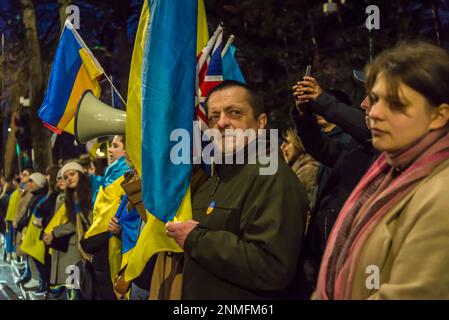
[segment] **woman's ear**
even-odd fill
[[[449,104],[445,103],[443,103],[437,107],[433,114],[433,118],[431,122],[430,127],[431,130],[435,130],[440,129],[448,125],[449,119]]]

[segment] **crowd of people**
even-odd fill
[[[165,234],[183,249],[182,253],[160,252],[148,258],[142,272],[131,281],[124,276],[127,267],[126,252],[138,242],[148,217],[141,200],[140,180],[126,156],[125,136],[115,136],[109,150],[110,164],[101,177],[74,160],[60,166],[50,166],[43,174],[27,167],[17,176],[2,179],[0,207],[4,260],[12,264],[22,264],[18,281],[24,288],[48,299],[142,300],[149,299],[449,299],[449,276],[445,269],[449,266],[449,202],[445,201],[445,185],[449,178],[449,53],[440,47],[422,42],[400,44],[381,53],[361,72],[354,73],[358,83],[366,88],[366,95],[362,101],[351,104],[348,98],[336,91],[323,89],[315,77],[306,76],[291,87],[295,103],[291,109],[292,126],[285,131],[278,156],[279,163],[275,174],[261,175],[262,163],[226,163],[215,165],[209,177],[199,166],[194,166],[190,185],[192,220],[167,222]],[[223,132],[223,143],[231,141],[225,134],[226,129],[257,130],[270,126],[262,102],[252,87],[236,81],[224,81],[210,91],[206,104],[209,127]],[[72,267],[82,270],[78,284],[73,286]],[[231,157],[236,155],[238,146],[234,141]],[[253,141],[245,141],[245,151]],[[220,149],[229,151],[229,144]]]

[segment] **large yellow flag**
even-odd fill
[[[54,228],[60,225],[64,224],[68,222],[68,218],[66,212],[65,204],[63,203],[56,213],[55,213],[50,221],[44,230],[44,233],[48,234],[52,233]]]
[[[127,153],[136,170],[141,176],[141,121],[142,96],[141,85],[141,80],[143,56],[144,49],[146,38],[146,34],[150,16],[147,0],[144,0],[134,45],[132,60],[131,64],[128,89],[126,132],[126,147]]]
[[[146,37],[146,32],[150,18],[150,14],[147,1],[144,1],[134,48],[132,63],[129,82],[127,120],[127,151],[138,173],[141,174],[141,167],[142,162],[141,157],[141,110],[142,106],[141,93],[141,85],[142,61]],[[164,251],[181,252],[183,251],[176,243],[173,239],[167,237],[165,231],[165,223],[148,213],[148,220],[141,233],[135,247],[130,254],[125,273],[125,278],[128,282],[140,275],[149,259],[153,254]],[[199,54],[209,40],[209,36],[205,9],[203,0],[198,0],[197,31],[197,54]],[[192,216],[190,188],[188,188],[175,217],[174,221],[188,221]]]
[[[86,232],[84,238],[86,239],[104,232],[108,231],[108,225],[110,221],[117,211],[120,205],[121,197],[125,194],[120,184],[124,179],[123,175],[106,187],[100,186],[100,188],[95,201],[93,212],[93,220],[92,224]]]
[[[44,242],[40,238],[41,233],[42,229],[34,225],[33,222],[35,219],[34,213],[31,217],[30,221],[26,230],[24,236],[21,246],[21,250],[30,256],[36,259],[43,264],[45,263],[45,246]]]
[[[44,233],[49,234],[51,234],[56,227],[60,225],[64,224],[68,222],[68,217],[67,217],[65,204],[63,203],[58,210],[53,216],[52,218],[44,230]],[[49,254],[52,254],[53,250],[51,247],[49,250]]]

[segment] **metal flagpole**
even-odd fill
[[[235,38],[235,36],[234,35],[230,35],[230,37],[229,37],[227,42],[221,53],[222,57],[227,53],[227,51],[232,43],[234,42]]]
[[[111,106],[115,108],[114,95],[113,79],[113,77],[111,74]]]

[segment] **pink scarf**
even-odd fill
[[[318,299],[351,299],[354,275],[360,253],[373,230],[382,218],[440,164],[449,158],[449,131],[445,130],[432,131],[406,149],[394,154],[383,153],[372,165],[347,200],[340,213],[329,237],[321,265],[317,287]],[[395,174],[401,172],[396,178]]]

